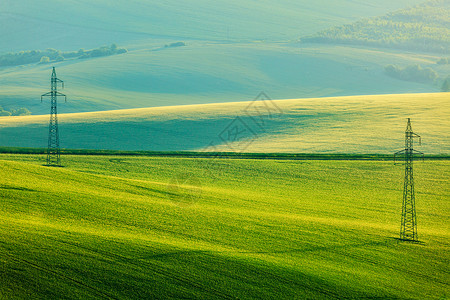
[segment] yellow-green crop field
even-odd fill
[[[127,298],[144,299],[194,298],[207,299],[306,299],[337,298],[444,299],[450,296],[449,256],[450,242],[450,183],[450,160],[429,160],[415,163],[416,199],[419,238],[422,244],[398,242],[404,170],[401,164],[394,165],[392,161],[235,159],[142,157],[120,156],[63,156],[63,168],[43,167],[45,157],[37,155],[4,155],[0,157],[0,299],[56,299]]]

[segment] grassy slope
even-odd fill
[[[175,297],[226,298],[322,298],[369,297],[431,299],[448,296],[449,205],[447,200],[449,168],[449,161],[417,163],[415,170],[419,234],[424,246],[397,242],[403,168],[390,162],[308,161],[221,160],[103,157],[64,157],[65,168],[41,167],[44,157],[0,155],[0,195],[3,204],[0,213],[0,259],[2,263],[0,294],[4,297],[29,297],[54,298],[61,295],[71,298],[115,297],[120,298]],[[201,185],[202,193],[194,202],[189,202],[190,187],[169,190],[167,184],[175,175],[191,173],[191,182]]]
[[[169,105],[178,105],[251,100],[263,89],[273,98],[282,99],[306,97],[340,96],[345,95],[432,92],[439,91],[438,86],[393,80],[384,74],[384,65],[395,64],[402,66],[420,63],[424,66],[432,66],[443,78],[448,72],[449,66],[436,66],[439,55],[425,54],[406,54],[395,51],[383,51],[319,45],[301,46],[259,43],[241,44],[221,44],[205,42],[188,42],[188,47],[183,47],[156,51],[163,43],[142,43],[126,54],[86,60],[72,60],[55,64],[59,77],[65,81],[66,87],[63,92],[68,95],[69,102],[60,108],[63,112],[81,112]],[[26,107],[34,114],[42,114],[48,112],[48,106],[39,103],[39,96],[48,90],[51,65],[28,65],[0,69],[0,82],[2,86],[0,93],[0,105],[7,109]]]
[[[8,42],[0,46],[0,51],[40,49],[51,47],[64,50],[98,47],[102,44],[116,43],[130,50],[129,54],[97,59],[68,61],[55,64],[62,79],[66,81],[67,93],[70,101],[65,107],[65,112],[80,112],[143,107],[251,100],[259,91],[264,90],[276,99],[346,95],[418,92],[436,92],[440,87],[392,80],[383,74],[383,67],[388,64],[407,65],[417,63],[433,66],[440,56],[425,54],[404,54],[394,51],[372,51],[354,48],[285,44],[301,35],[305,35],[366,16],[380,15],[421,1],[374,1],[369,4],[365,1],[338,1],[328,0],[324,2],[298,1],[279,1],[276,6],[267,1],[216,1],[213,6],[206,1],[197,0],[188,7],[180,6],[179,1],[167,1],[162,4],[132,1],[110,3],[83,1],[50,1],[43,3],[24,1],[6,1],[0,4],[0,38]],[[48,89],[50,66],[27,65],[14,68],[0,68],[0,105],[9,110],[25,106],[35,114],[45,113],[47,109],[36,100]],[[185,39],[188,47],[155,51],[165,44]],[[449,71],[447,66],[439,66],[438,73],[444,77]],[[46,19],[55,8],[59,14],[52,14],[53,23],[46,23]]]
[[[61,147],[68,148],[134,150],[197,150],[247,152],[295,152],[300,153],[325,152],[370,153],[390,153],[403,147],[406,118],[412,118],[413,129],[423,137],[423,147],[417,148],[428,154],[450,153],[448,131],[450,127],[448,116],[450,110],[448,98],[450,93],[430,94],[380,95],[313,99],[279,100],[272,102],[242,102],[200,105],[162,107],[60,115]],[[48,116],[12,117],[0,117],[0,142],[1,146],[46,147]],[[227,135],[236,124],[242,126],[241,121],[245,122],[247,130],[238,136],[236,143]],[[258,109],[263,119],[259,119],[255,109]],[[216,148],[205,148],[211,144],[219,146]],[[275,110],[274,103],[280,109]],[[267,111],[266,103],[271,110]],[[251,109],[245,110],[251,104]]]

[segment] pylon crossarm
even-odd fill
[[[414,151],[416,153],[421,155],[422,157],[422,161],[424,161],[424,153],[416,150],[414,149],[411,150]]]
[[[41,103],[43,101],[43,97],[51,96],[52,94],[52,92],[47,92],[49,93],[46,93],[42,95],[41,96]]]
[[[396,157],[400,154],[401,154],[407,150],[405,149],[399,151],[395,153],[394,154],[394,165],[396,162]]]
[[[66,95],[59,92],[56,92],[55,94],[56,96],[60,96],[65,98],[65,102],[67,102],[67,96]]]
[[[413,138],[418,138],[419,140],[419,145],[421,145],[421,136],[413,132],[411,133]]]
[[[43,101],[43,97],[48,97],[52,96],[53,93],[54,93],[55,96],[58,96],[65,97],[65,102],[67,102],[67,97],[66,95],[59,92],[49,92],[48,93],[41,95],[41,102]]]
[[[61,79],[56,78],[56,82],[62,83],[61,84],[62,88],[64,88],[64,81],[60,80]]]

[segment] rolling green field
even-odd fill
[[[446,299],[449,295],[449,180],[449,160],[417,162],[415,168],[418,229],[421,244],[400,243],[396,240],[399,230],[402,190],[403,166],[381,161],[298,161],[102,156],[63,156],[63,168],[43,167],[45,156],[2,154],[0,158],[0,198],[2,202],[0,213],[0,296],[4,298],[179,298],[229,299],[268,298],[280,299],[307,298],[311,299],[334,298]]]
[[[267,1],[217,1],[213,4],[204,0],[197,0],[182,5],[177,1],[167,1],[163,3],[149,3],[145,1],[116,1],[113,5],[106,1],[48,1],[44,3],[6,0],[0,6],[0,39],[6,42],[0,44],[0,53],[40,50],[51,48],[62,51],[77,51],[82,48],[87,50],[114,43],[129,50],[126,54],[80,60],[71,58],[49,64],[32,63],[14,66],[0,66],[0,106],[9,111],[24,107],[36,115],[47,113],[48,107],[39,102],[39,96],[48,90],[52,65],[56,67],[58,76],[65,81],[69,102],[61,108],[61,112],[70,113],[162,106],[213,103],[252,100],[262,89],[275,99],[286,99],[370,94],[419,93],[438,92],[450,69],[450,65],[435,64],[447,53],[441,53],[371,48],[367,47],[298,43],[299,38],[324,30],[356,21],[366,17],[373,17],[418,4],[421,0],[376,1],[326,0],[319,2],[282,0],[275,5]],[[432,68],[440,78],[436,82],[416,83],[391,78],[384,73],[385,66],[392,64],[401,67],[418,64],[425,68]],[[187,46],[171,48],[163,45],[184,41]]]
[[[68,103],[60,103],[60,113],[72,113],[161,106],[251,101],[263,90],[273,99],[287,99],[359,95],[440,92],[440,84],[428,84],[411,82],[390,78],[384,71],[385,65],[394,64],[403,67],[416,64],[432,68],[444,79],[449,73],[450,65],[436,65],[442,54],[422,53],[407,53],[395,50],[385,50],[329,45],[254,42],[233,44],[203,41],[186,41],[187,46],[165,49],[160,49],[166,42],[146,41],[132,48],[124,45],[130,51],[125,54],[88,59],[75,59],[49,64],[32,64],[10,67],[0,67],[0,106],[8,110],[26,107],[35,115],[48,113],[48,102],[40,103],[40,96],[50,88],[51,67],[55,65],[58,77],[65,81],[65,88],[62,92],[68,96]]]
[[[450,137],[448,133],[450,126],[449,116],[450,110],[449,93],[378,95],[244,102],[236,102],[212,104],[160,107],[59,115],[61,142],[61,147],[71,149],[148,150],[157,151],[205,151],[279,153],[375,153],[390,154],[404,146],[404,133],[406,126],[406,118],[411,118],[414,131],[423,136],[423,145],[417,149],[428,154],[450,154]],[[0,145],[4,146],[44,148],[47,144],[49,115],[34,116],[0,117]],[[239,135],[234,135],[234,128],[239,128]]]
[[[0,299],[450,299],[450,158],[450,96],[443,84],[450,73],[447,44],[434,42],[445,41],[448,0],[383,0],[261,1],[243,0],[192,1],[96,0],[59,1],[1,0],[0,11]],[[422,136],[423,145],[413,147],[429,156],[424,162],[415,161],[415,185],[419,243],[399,242],[404,166],[393,162],[391,154],[404,147],[406,119],[411,118],[413,131]],[[64,83],[68,102],[58,101],[60,143],[63,167],[47,167],[44,153],[48,138],[49,102],[40,102],[40,95],[49,91],[52,66]],[[418,81],[424,71],[431,76]],[[100,57],[93,53],[115,54]],[[419,9],[440,4],[434,9]],[[419,70],[411,77],[410,70]]]

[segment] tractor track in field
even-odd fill
[[[236,298],[219,290],[199,283],[188,279],[184,277],[179,273],[171,272],[164,268],[154,263],[148,262],[150,261],[137,260],[118,254],[103,250],[78,244],[74,242],[60,240],[52,237],[47,237],[57,242],[65,244],[92,252],[98,254],[111,258],[117,259],[125,262],[135,266],[142,269],[143,265],[147,267],[153,272],[159,275],[167,278],[204,291],[215,297],[222,299],[236,299]]]
[[[77,285],[95,294],[95,295],[105,299],[119,299],[119,298],[104,292],[100,290],[81,281],[46,267],[41,266],[35,263],[25,259],[16,257],[9,253],[2,251],[4,255],[8,257],[15,262],[25,264],[37,270],[51,274],[60,277]]]

